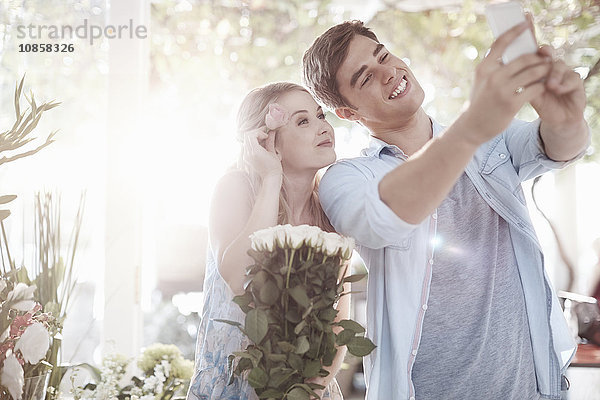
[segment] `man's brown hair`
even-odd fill
[[[340,107],[354,107],[340,94],[336,79],[336,74],[347,56],[349,45],[355,35],[362,35],[379,43],[377,36],[358,19],[341,23],[332,27],[317,38],[303,56],[303,77],[304,83],[316,99],[327,107],[333,110]]]

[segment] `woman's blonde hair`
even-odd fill
[[[252,130],[264,127],[269,104],[274,103],[283,95],[294,90],[308,92],[303,86],[294,83],[286,82],[277,82],[254,89],[248,93],[240,105],[237,116],[237,137],[240,142],[244,144],[244,134]],[[312,194],[310,200],[309,209],[312,221],[311,224],[317,226],[326,231],[335,231],[329,220],[323,211],[320,204],[318,194],[318,185],[320,178],[317,174],[312,185]],[[290,222],[291,210],[287,199],[286,188],[286,178],[284,174],[282,187],[279,198],[279,207],[278,224],[285,224]],[[252,201],[253,201],[262,182],[260,178],[242,157],[243,151],[238,159],[238,168],[246,172],[249,178],[252,191]]]

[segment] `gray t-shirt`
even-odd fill
[[[501,399],[528,400],[539,399],[533,360],[530,335],[522,287],[510,238],[508,225],[479,195],[464,172],[438,210],[438,243],[436,247],[428,305],[424,319],[422,335],[412,373],[416,400],[441,399]]]

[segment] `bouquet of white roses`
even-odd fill
[[[252,247],[249,253],[256,263],[248,267],[245,294],[233,298],[246,315],[244,326],[234,321],[218,320],[237,326],[252,342],[244,351],[236,352],[229,356],[230,383],[234,375],[248,372],[247,379],[261,399],[307,399],[319,396],[313,391],[324,387],[308,380],[312,378],[328,376],[329,372],[322,367],[331,365],[337,352],[336,345],[346,345],[351,354],[361,357],[370,353],[375,347],[371,341],[363,336],[365,329],[353,320],[335,321],[337,313],[335,307],[343,292],[343,283],[359,281],[366,275],[345,275],[354,246],[354,241],[334,233],[324,232],[317,227],[304,225],[299,226],[280,225],[259,231],[251,235]],[[344,329],[336,334],[333,330],[334,325]]]

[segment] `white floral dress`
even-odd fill
[[[193,375],[187,396],[187,400],[259,400],[248,381],[236,376],[232,384],[228,386],[227,359],[229,354],[245,349],[250,342],[237,328],[225,323],[214,321],[214,319],[225,319],[237,321],[243,324],[245,316],[237,304],[232,301],[233,294],[219,273],[211,248],[207,252],[207,261],[204,285],[204,302],[201,320],[199,325],[195,357],[195,371]],[[335,379],[324,392],[323,399],[344,400]]]

